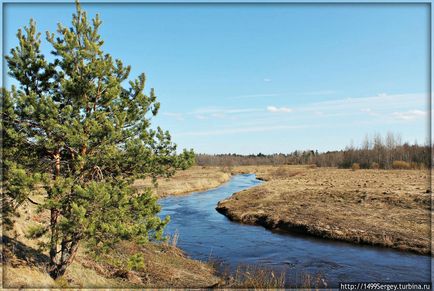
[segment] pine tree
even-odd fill
[[[149,188],[141,194],[131,187],[133,179],[151,177],[154,181],[159,177],[169,177],[179,169],[185,169],[193,163],[194,155],[191,150],[176,154],[176,147],[167,131],[151,128],[150,119],[156,115],[160,105],[152,88],[146,96],[144,73],[134,80],[129,79],[130,68],[102,51],[103,41],[98,32],[101,22],[98,15],[90,22],[86,14],[77,3],[70,28],[58,25],[56,33],[47,33],[46,39],[52,46],[53,61],[49,61],[40,51],[41,40],[34,21],[17,33],[19,43],[6,58],[10,76],[18,81],[19,86],[12,86],[10,91],[2,90],[2,119],[1,128],[3,140],[2,169],[4,223],[10,213],[27,201],[38,205],[38,210],[50,212],[50,220],[42,227],[31,232],[34,237],[46,236],[50,259],[49,273],[54,278],[61,276],[73,260],[80,242],[84,241],[96,250],[104,251],[119,240],[138,240],[159,239],[167,220],[160,220],[156,214],[161,210]],[[42,186],[45,194],[42,202],[32,200],[32,191]]]

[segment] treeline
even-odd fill
[[[316,150],[298,150],[287,154],[279,153],[267,155],[260,153],[255,155],[223,154],[212,155],[204,154],[196,154],[196,164],[202,166],[227,166],[250,165],[294,165],[315,164],[319,167],[329,167],[350,168],[355,164],[361,168],[380,168],[384,169],[399,168],[425,168],[431,165],[431,147],[426,145],[410,144],[407,142],[403,143],[400,136],[389,132],[385,137],[377,134],[372,137],[366,136],[364,140],[360,146],[351,145],[340,151],[329,151],[320,153]]]

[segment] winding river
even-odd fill
[[[402,252],[389,249],[369,246],[363,246],[306,236],[273,232],[259,226],[244,225],[231,221],[216,211],[215,207],[219,201],[230,196],[234,193],[262,183],[252,174],[236,175],[227,183],[209,191],[196,192],[186,196],[174,196],[158,200],[162,208],[161,216],[170,215],[171,220],[165,230],[166,234],[179,233],[178,246],[186,252],[192,258],[206,261],[211,260],[223,262],[233,269],[238,265],[255,264],[263,265],[278,271],[284,271],[288,277],[286,281],[292,286],[296,285],[302,274],[309,274],[322,277],[328,283],[328,287],[338,287],[338,282],[371,281],[381,281],[402,282],[407,281],[430,282],[431,257]]]

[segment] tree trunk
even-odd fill
[[[56,256],[57,258],[57,243],[58,239],[57,226],[58,210],[54,208],[53,208],[49,211],[51,212],[50,217],[50,228],[51,232],[50,249],[49,253],[50,257],[50,266],[56,265],[57,263]]]
[[[51,233],[50,246],[49,254],[50,256],[49,273],[53,278],[57,278],[52,275],[52,271],[56,269],[58,264],[57,255],[57,247],[58,237],[57,222],[59,214],[59,210],[54,207],[50,209],[50,229]],[[60,176],[60,152],[58,151],[52,155],[55,161],[54,166],[53,176],[53,180]],[[48,198],[52,198],[52,194],[50,193]]]
[[[66,247],[67,243],[66,242],[62,242],[62,252],[59,263],[50,264],[49,272],[50,276],[54,279],[56,279],[61,276],[63,276],[67,268],[73,261],[77,252],[79,244],[79,238],[75,237],[71,242],[69,247]]]

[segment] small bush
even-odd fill
[[[129,270],[140,271],[144,270],[144,266],[145,267],[143,254],[135,254],[131,256],[130,256],[128,260],[128,266]]]
[[[380,167],[378,163],[374,162],[372,162],[370,166],[371,169],[379,169]]]
[[[358,163],[353,163],[351,167],[351,168],[353,171],[361,169],[360,168],[360,164]]]
[[[426,167],[424,163],[420,163],[412,162],[410,164],[410,168],[413,169],[421,170],[426,169]]]
[[[55,284],[57,288],[58,287],[62,289],[68,289],[66,288],[70,287],[68,283],[68,280],[64,277],[63,276],[58,278],[55,280]]]
[[[392,166],[393,169],[410,169],[411,167],[409,163],[404,161],[399,160],[397,161],[393,161]]]

